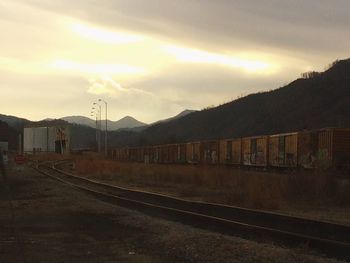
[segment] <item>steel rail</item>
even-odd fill
[[[338,230],[349,231],[350,228],[345,226],[286,216],[259,211],[208,203],[188,201],[163,195],[117,187],[73,175],[62,171],[54,167],[50,167],[38,164],[39,166],[35,168],[40,172],[48,176],[61,182],[94,195],[104,200],[115,203],[121,206],[135,209],[147,214],[181,222],[187,224],[202,228],[216,231],[221,233],[249,238],[260,241],[270,241],[293,247],[306,246],[332,257],[350,259],[350,245],[349,238],[346,234],[337,232],[333,236],[325,237],[319,235],[314,231],[308,231],[309,227],[315,224],[312,229],[320,229],[320,226],[326,226]],[[303,227],[306,233],[302,233],[288,230],[296,227],[289,225],[298,224],[298,220],[303,223],[298,228]],[[242,212],[243,216],[239,217],[238,212]],[[100,191],[92,188],[100,187]],[[283,223],[277,221],[285,219]],[[89,185],[83,187],[82,183]],[[272,219],[272,223],[267,221]],[[64,180],[68,178],[70,181]]]

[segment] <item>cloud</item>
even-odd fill
[[[142,32],[147,35],[155,35],[168,39],[175,39],[190,46],[195,46],[204,49],[247,49],[258,49],[267,52],[283,51],[301,55],[315,55],[321,52],[328,52],[333,53],[334,49],[343,54],[349,50],[349,37],[347,33],[350,23],[348,16],[348,10],[350,10],[350,2],[346,0],[329,1],[325,0],[296,1],[278,0],[238,0],[234,1],[228,0],[204,0],[200,1],[190,0],[167,1],[163,0],[148,0],[146,5],[143,0],[106,0],[97,4],[93,1],[77,0],[73,2],[66,0],[57,1],[37,0],[21,0],[24,2],[40,8],[44,8],[56,13],[62,13],[98,24],[112,28],[122,28],[137,32]],[[72,7],[67,10],[66,5]],[[334,41],[335,38],[342,41]]]
[[[98,77],[93,77],[89,79],[89,84],[90,84],[87,92],[89,93],[98,95],[105,94],[109,95],[116,98],[116,97],[129,96],[141,95],[146,96],[154,96],[151,92],[147,92],[140,89],[134,88],[125,88],[123,87],[112,78],[108,76],[96,76]]]
[[[131,43],[140,42],[144,41],[145,37],[139,35],[135,35],[124,33],[115,32],[102,29],[86,25],[79,23],[73,23],[71,27],[73,31],[85,38],[99,42],[111,44],[126,44]]]
[[[174,46],[168,46],[164,47],[164,50],[169,53],[176,57],[179,61],[183,62],[194,63],[215,64],[228,67],[242,69],[248,72],[261,73],[267,73],[272,70],[272,65],[264,61],[243,59],[237,57],[219,54],[212,53],[200,50]]]
[[[58,59],[58,60],[53,61],[52,66],[57,69],[71,71],[73,70],[81,73],[96,74],[141,74],[145,72],[145,70],[141,68],[123,64],[85,64],[67,60],[62,59]]]
[[[102,94],[116,95],[114,94],[126,92],[126,90],[119,84],[112,79],[108,77],[100,77],[98,78],[91,78],[89,79],[90,85],[88,89],[88,93],[99,95]]]
[[[199,109],[204,108],[209,105],[218,105],[236,98],[244,94],[246,95],[250,93],[278,88],[288,82],[288,74],[292,74],[299,77],[300,73],[297,68],[289,68],[287,73],[282,73],[272,79],[269,75],[244,73],[236,71],[224,66],[220,66],[209,64],[193,64],[178,63],[170,66],[155,74],[146,77],[134,83],[134,87],[156,94],[161,100],[166,101],[170,106],[175,104],[185,108],[190,108]]]
[[[2,99],[7,102],[0,104],[4,112],[11,108],[14,113],[28,112],[28,107],[34,116],[46,117],[50,110],[54,116],[59,110],[61,116],[73,114],[89,114],[90,103],[100,97],[108,101],[114,120],[129,114],[144,121],[149,122],[174,115],[185,108],[199,109],[213,104],[217,105],[243,94],[276,88],[296,78],[305,70],[321,70],[334,59],[348,57],[350,48],[349,20],[350,0],[311,0],[307,1],[267,0],[200,0],[146,0],[89,0],[10,0],[0,0],[0,32],[1,36],[0,65]]]

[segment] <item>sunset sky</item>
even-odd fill
[[[313,70],[322,71],[332,60],[350,58],[350,0],[344,0],[192,0],[0,0],[0,87],[1,91],[0,113],[36,120],[74,115],[90,116],[92,103],[102,97],[109,104],[109,119],[116,120],[128,115],[147,123],[175,115],[185,109],[199,109],[220,104],[250,93],[278,88],[299,77],[302,72]]]

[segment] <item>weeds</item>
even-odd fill
[[[178,165],[168,165],[133,163],[120,163],[110,160],[86,158],[76,158],[76,172],[82,175],[99,177],[97,179],[111,181],[117,184],[150,189],[165,193],[171,192],[178,196],[221,203],[248,207],[260,209],[277,210],[286,205],[292,206],[306,204],[315,206],[336,205],[350,206],[350,186],[348,181],[335,179],[331,173],[320,170],[312,172],[291,172],[280,174],[272,172],[255,171],[226,166]]]

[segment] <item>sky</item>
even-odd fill
[[[36,120],[76,115],[90,117],[94,115],[93,103],[101,99],[108,103],[108,119],[117,120],[127,115],[148,123],[173,116],[186,109],[201,109],[222,104],[251,93],[276,89],[300,77],[301,73],[312,70],[323,71],[333,60],[350,58],[350,0],[342,0],[178,0],[0,0],[0,113]],[[104,114],[104,103],[100,103]]]

